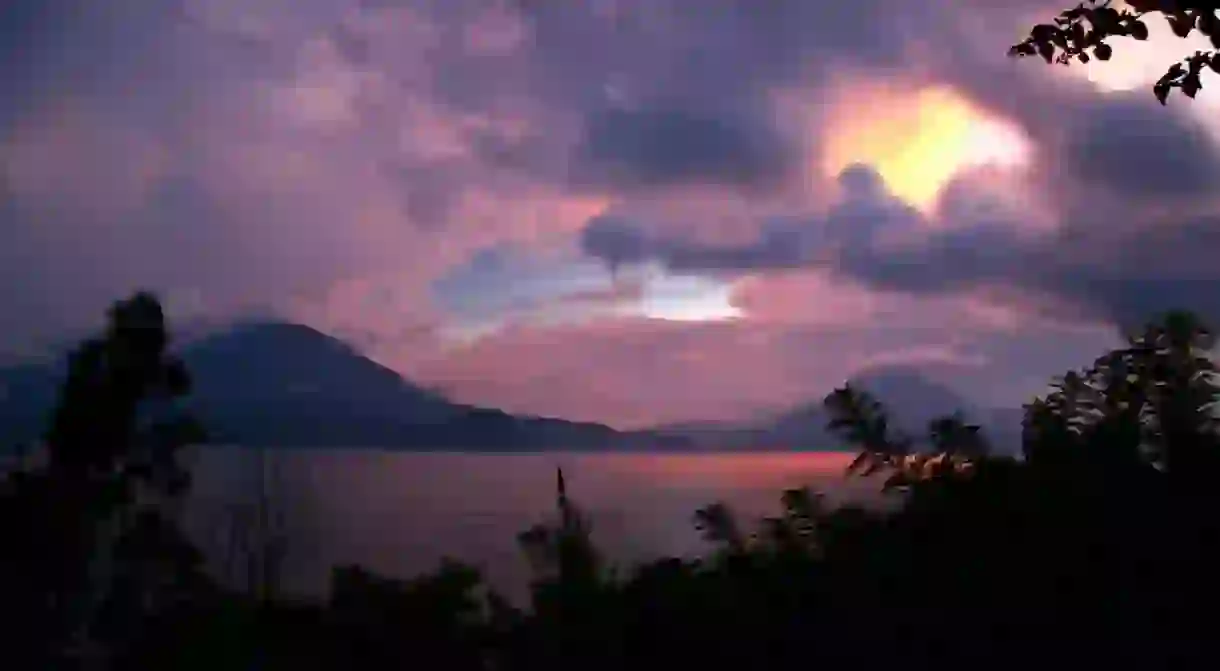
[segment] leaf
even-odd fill
[[[908,478],[906,473],[900,471],[893,474],[884,481],[882,485],[882,490],[888,490],[904,488],[910,484],[910,480]]]
[[[867,451],[861,451],[846,468],[846,473],[849,475],[859,472],[869,461],[871,457],[871,453]]]
[[[864,470],[860,472],[861,477],[869,477],[879,472],[883,469],[883,464],[879,461],[875,459],[870,459],[866,464]]]
[[[1042,42],[1037,44],[1038,53],[1049,65],[1052,61],[1054,56],[1054,47],[1048,42]]]
[[[1180,85],[1183,94],[1192,99],[1194,99],[1202,87],[1201,82],[1197,74],[1192,73],[1185,78],[1184,78]]]
[[[1060,32],[1055,26],[1047,24],[1037,24],[1031,30],[1031,38],[1038,43],[1047,42],[1054,39],[1054,36]]]
[[[1034,45],[1027,41],[1013,46],[1009,50],[1009,56],[1018,57],[1024,57],[1036,55],[1037,51]]]
[[[1199,14],[1197,22],[1198,29],[1203,33],[1209,36],[1214,36],[1220,27],[1220,22],[1212,12],[1203,12]]]
[[[1168,95],[1170,88],[1169,84],[1166,82],[1159,82],[1153,86],[1154,94],[1160,104],[1166,105]]]
[[[1136,19],[1131,22],[1129,29],[1131,37],[1138,41],[1144,41],[1148,39],[1149,33],[1147,26],[1141,20]]]
[[[1175,15],[1167,15],[1167,20],[1172,30],[1177,37],[1184,38],[1188,37],[1194,27],[1194,22],[1188,16],[1180,12]]]
[[[1076,23],[1072,23],[1068,30],[1071,36],[1071,39],[1078,45],[1085,43],[1087,35],[1084,26],[1078,22]]]

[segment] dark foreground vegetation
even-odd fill
[[[1211,661],[1220,566],[1220,437],[1210,408],[1216,395],[1209,332],[1189,314],[1169,314],[1084,370],[1068,374],[1026,409],[1022,458],[989,455],[982,434],[956,416],[933,422],[922,442],[893,435],[880,403],[847,386],[826,398],[834,429],[861,449],[852,470],[882,478],[894,505],[874,510],[828,507],[818,493],[803,489],[783,493],[780,515],[744,528],[718,503],[697,512],[695,520],[716,549],[702,560],[664,559],[626,571],[610,571],[589,541],[588,526],[558,480],[557,519],[522,533],[520,541],[535,570],[531,605],[517,610],[482,585],[475,569],[454,562],[410,582],[387,579],[355,567],[335,568],[328,602],[297,602],[278,594],[263,556],[254,556],[247,588],[221,587],[204,574],[201,555],[178,533],[171,511],[190,480],[174,463],[175,448],[202,438],[202,430],[178,410],[190,388],[188,372],[169,354],[165,320],[156,298],[141,293],[112,307],[105,333],[77,348],[46,436],[47,464],[12,471],[0,488],[0,664],[7,669],[393,669],[872,668],[1050,664],[1135,665],[1207,664]]]

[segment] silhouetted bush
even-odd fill
[[[356,566],[335,569],[329,602],[293,602],[274,595],[228,592],[202,576],[199,557],[152,496],[175,496],[187,482],[173,465],[172,450],[198,432],[188,420],[144,414],[148,401],[185,394],[190,378],[165,352],[165,325],[155,298],[141,295],[115,305],[106,334],[77,350],[47,441],[50,457],[45,469],[12,473],[0,492],[0,603],[6,623],[6,668],[216,669],[536,669],[986,667],[1074,664],[1164,667],[1208,662],[1214,605],[1220,593],[1220,490],[1212,483],[1220,468],[1220,440],[1212,407],[1217,394],[1210,332],[1189,314],[1168,314],[1086,369],[1067,374],[1026,408],[1022,456],[991,455],[980,431],[957,415],[933,421],[924,440],[894,435],[883,404],[848,385],[826,397],[832,428],[861,451],[849,471],[879,478],[890,501],[876,508],[832,507],[814,490],[784,492],[777,516],[744,525],[722,504],[711,504],[693,517],[713,549],[703,558],[665,558],[615,573],[590,541],[590,526],[557,477],[557,519],[525,531],[519,539],[534,571],[530,605],[520,610],[483,586],[477,570],[448,561],[436,573],[407,581],[378,577]]]

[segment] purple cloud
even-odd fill
[[[2,348],[61,335],[95,323],[108,301],[140,285],[163,292],[177,317],[229,318],[254,309],[297,316],[358,339],[382,359],[480,401],[509,402],[508,380],[543,342],[562,350],[550,374],[604,385],[618,396],[604,405],[548,382],[524,397],[538,413],[554,402],[580,417],[624,417],[698,384],[703,398],[678,399],[660,414],[733,411],[733,374],[757,395],[741,407],[787,402],[840,375],[832,360],[861,362],[916,346],[934,349],[950,338],[946,313],[920,321],[912,307],[885,338],[848,315],[818,315],[835,336],[749,315],[730,326],[605,320],[560,328],[518,323],[475,347],[454,349],[439,334],[455,317],[435,295],[441,279],[480,261],[479,252],[507,244],[543,250],[540,274],[560,283],[574,250],[616,265],[657,262],[678,274],[709,274],[722,283],[754,282],[758,307],[785,272],[830,278],[892,307],[983,296],[1023,315],[1051,312],[1065,323],[1016,329],[1022,338],[1055,343],[1074,320],[1126,323],[1164,306],[1193,307],[1218,316],[1216,210],[1209,193],[1217,174],[1212,135],[1182,108],[1159,109],[1147,94],[1102,95],[1087,85],[1003,56],[1030,3],[983,9],[950,0],[826,2],[713,0],[694,10],[683,0],[500,3],[481,0],[113,0],[45,0],[0,11],[0,308],[17,318],[0,338]],[[818,172],[830,98],[857,79],[946,86],[1022,129],[1036,149],[1030,172],[1017,180],[1056,225],[1033,225],[1034,212],[993,204],[965,177],[943,189],[938,214],[921,213],[888,195],[873,170],[856,166],[835,183]],[[997,329],[963,317],[998,379],[1046,350],[999,346]],[[674,357],[671,385],[631,365],[632,357]],[[758,353],[754,369],[713,372],[737,348]],[[807,304],[786,298],[782,311],[826,312],[814,289]],[[556,294],[617,301],[584,286]],[[479,389],[458,388],[472,376],[481,376]],[[372,309],[359,296],[380,295]]]

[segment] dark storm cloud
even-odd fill
[[[1081,87],[1057,83],[1038,63],[1010,61],[1003,54],[1012,26],[997,17],[994,36],[974,40],[953,2],[758,0],[571,2],[529,2],[501,17],[526,29],[520,43],[481,53],[464,37],[473,19],[495,4],[473,0],[302,0],[285,13],[254,0],[247,6],[283,23],[310,24],[280,43],[187,15],[171,0],[42,0],[0,3],[0,136],[15,134],[10,120],[41,117],[44,106],[65,99],[86,105],[89,122],[103,131],[127,125],[154,136],[181,166],[128,218],[97,222],[89,203],[77,202],[71,214],[12,195],[0,204],[0,310],[86,312],[139,279],[198,286],[229,294],[255,292],[268,299],[312,272],[316,284],[366,265],[361,254],[342,243],[353,231],[346,201],[305,227],[298,224],[316,209],[300,190],[272,188],[258,196],[190,180],[205,170],[189,154],[198,143],[215,142],[222,149],[268,144],[298,149],[288,121],[250,110],[270,97],[233,94],[244,85],[289,84],[303,40],[326,35],[345,62],[395,81],[403,97],[386,96],[384,129],[363,118],[352,142],[376,148],[351,159],[341,137],[323,152],[303,139],[300,154],[335,152],[344,167],[380,161],[398,141],[399,117],[407,99],[450,112],[524,119],[525,136],[492,128],[470,131],[475,158],[466,163],[398,156],[400,200],[411,221],[440,229],[467,189],[492,189],[490,171],[514,171],[552,186],[593,186],[629,200],[637,191],[693,183],[762,186],[785,181],[816,149],[817,119],[784,119],[772,100],[777,90],[815,91],[848,66],[884,77],[900,72],[915,59],[908,46],[922,41],[941,48],[920,53],[920,76],[947,80],[984,105],[1019,122],[1039,144],[1046,183],[1065,219],[1065,233],[1057,237],[1016,236],[988,222],[959,221],[954,233],[928,234],[897,247],[882,243],[885,231],[912,231],[919,217],[870,191],[869,174],[857,173],[848,198],[823,216],[768,222],[749,245],[725,246],[658,237],[645,222],[608,221],[589,226],[582,241],[588,253],[621,263],[655,258],[678,270],[727,272],[817,264],[871,283],[918,292],[951,291],[980,282],[1007,283],[1090,302],[1113,314],[1131,314],[1163,298],[1206,298],[1217,275],[1202,259],[1220,252],[1211,219],[1123,221],[1162,197],[1200,197],[1217,175],[1210,147],[1180,113],[1121,98],[1106,102]],[[430,42],[376,12],[409,7],[439,31]],[[359,5],[388,30],[334,20]],[[1099,187],[1111,196],[1105,205],[1075,197],[1079,186]],[[327,198],[342,202],[342,192],[370,195],[344,182]],[[104,158],[117,167],[130,163],[127,152],[111,151]],[[1007,4],[981,19],[1019,13]],[[32,297],[56,296],[55,308]],[[266,171],[292,172],[287,161]]]
[[[907,230],[919,224],[919,215],[886,193],[879,178],[871,168],[853,164],[839,175],[844,197],[823,216],[777,217],[762,223],[755,240],[740,244],[712,244],[670,236],[652,235],[645,224],[614,216],[595,216],[581,232],[580,245],[584,253],[614,266],[650,262],[660,263],[673,271],[721,273],[779,270],[827,264],[827,253],[839,253],[845,260],[867,255],[871,261],[871,245],[881,232]]]
[[[696,7],[680,0],[628,0],[599,3],[522,2],[523,14],[531,30],[528,48],[534,93],[580,114],[582,135],[570,163],[578,186],[593,185],[623,191],[694,183],[754,187],[777,183],[792,175],[811,140],[808,126],[788,127],[774,106],[773,93],[786,87],[817,88],[846,63],[857,68],[901,66],[910,37],[934,23],[920,13],[897,13],[886,0],[870,0],[847,7],[834,3],[781,0],[760,3],[744,0],[711,0]],[[607,87],[613,88],[622,101],[607,100]]]
[[[476,151],[490,164],[554,183],[626,196],[692,184],[725,186],[765,194],[765,187],[798,183],[817,138],[816,107],[804,110],[800,118],[785,118],[775,104],[775,95],[786,90],[817,90],[848,67],[886,75],[902,69],[909,60],[909,45],[916,40],[939,40],[949,14],[937,4],[913,12],[891,0],[867,0],[850,5],[802,0],[711,0],[693,5],[683,0],[488,3],[475,0],[379,1],[362,3],[373,12],[405,6],[422,12],[437,32],[425,52],[437,75],[429,84],[433,97],[455,111],[483,115],[506,109],[510,117],[525,108],[535,127],[523,137],[498,137],[492,132],[476,139]],[[332,35],[354,63],[385,65],[400,57],[394,47],[375,44],[347,29]],[[483,51],[469,35],[483,31],[520,37],[512,48]]]
[[[1009,213],[999,219],[971,211],[951,214],[951,225],[937,232],[931,226],[900,244],[883,243],[883,231],[906,229],[919,217],[884,207],[875,198],[837,204],[826,217],[805,217],[793,228],[800,252],[794,255],[790,246],[771,256],[764,234],[751,244],[709,249],[698,241],[650,240],[648,258],[675,267],[717,272],[790,267],[795,255],[800,263],[829,269],[874,287],[920,294],[974,290],[984,285],[1047,298],[1062,315],[1097,318],[1125,325],[1147,318],[1151,313],[1184,306],[1220,320],[1220,218],[1209,194],[1220,184],[1220,158],[1212,139],[1181,105],[1167,109],[1156,104],[1149,90],[1100,95],[1079,82],[1046,76],[1044,65],[1004,57],[1007,35],[998,16],[1017,9],[997,10],[997,19],[992,27],[985,22],[940,23],[921,27],[921,37],[941,44],[923,55],[933,77],[959,88],[982,106],[1018,124],[1038,147],[1032,185],[1049,197],[1060,222],[1060,230],[1042,233],[1031,232],[1025,222]],[[606,258],[604,247],[585,237],[585,250]],[[633,225],[639,232],[648,230],[641,222]]]
[[[846,171],[841,182],[858,186],[825,214],[770,223],[754,242],[736,245],[713,245],[671,237],[649,237],[646,227],[616,218],[591,221],[581,237],[584,252],[612,264],[658,262],[677,272],[728,274],[786,269],[799,266],[821,268],[878,289],[919,294],[941,294],[989,288],[1022,294],[1034,307],[1067,319],[1103,320],[1128,328],[1167,309],[1194,309],[1212,320],[1220,319],[1220,267],[1214,262],[1220,252],[1220,216],[1176,217],[1122,221],[1114,204],[1088,208],[1084,202],[1075,204],[1083,218],[1052,232],[1031,232],[1018,220],[980,217],[942,221],[944,228],[934,229],[922,222],[919,214],[895,204],[885,193],[869,187],[869,173],[858,168]],[[1171,185],[1160,197],[1172,197],[1177,185]],[[1128,195],[1149,196],[1132,188]]]
[[[1220,183],[1220,152],[1210,136],[1183,106],[1162,108],[1146,89],[1095,97],[1082,103],[1077,92],[1063,92],[1048,84],[1039,90],[1043,106],[1060,109],[1058,124],[1046,123],[1038,111],[1015,118],[1037,133],[1059,140],[1042,145],[1040,165],[1044,191],[1052,196],[1061,222],[1058,231],[1037,235],[1014,235],[1025,226],[1018,218],[999,226],[968,220],[953,222],[966,232],[931,236],[920,249],[899,259],[875,253],[870,262],[853,263],[849,271],[871,283],[887,277],[917,287],[929,284],[929,278],[942,277],[946,286],[962,287],[974,282],[1006,283],[1018,289],[1038,292],[1076,306],[1083,316],[1096,316],[1127,328],[1167,309],[1194,309],[1212,320],[1220,320],[1220,242],[1220,214],[1213,192]],[[897,273],[896,265],[910,270]]]
[[[1022,221],[953,221],[949,230],[926,232],[917,241],[899,245],[872,244],[841,247],[832,263],[833,270],[878,288],[916,293],[944,293],[989,287],[1020,292],[1037,302],[1038,296],[1051,302],[1041,306],[1063,318],[1099,319],[1127,328],[1168,309],[1192,309],[1212,320],[1220,319],[1220,272],[1214,260],[1220,252],[1220,216],[1149,218],[1136,214],[1134,223],[1122,222],[1113,205],[1096,208],[1090,220],[1078,220],[1056,231],[1039,233],[1022,230]]]
[[[1067,139],[1058,152],[1062,158],[1064,168],[1086,185],[1098,185],[1133,199],[1154,198],[1172,199],[1204,195],[1220,184],[1220,157],[1206,132],[1198,122],[1163,108],[1141,90],[1138,95],[1123,95],[1096,105],[1069,122]]]
[[[649,262],[661,263],[671,271],[701,273],[741,272],[764,269],[771,270],[798,267],[804,263],[804,245],[801,231],[778,226],[764,232],[756,242],[743,245],[714,245],[668,237],[650,235],[644,227],[621,218],[613,217],[598,217],[591,221],[580,234],[580,247],[586,255],[603,261],[611,268]]]
[[[1048,288],[1060,294],[1099,306],[1111,320],[1124,327],[1137,325],[1150,316],[1171,309],[1188,309],[1196,311],[1213,323],[1220,321],[1220,271],[1214,262],[1220,252],[1220,214],[1201,217],[1186,217],[1165,221],[1150,221],[1147,225],[1133,228],[1108,242],[1109,250],[1098,263],[1071,263],[1073,255],[1085,258],[1096,251],[1072,240],[1058,239],[1059,272],[1049,275]]]
[[[598,216],[589,222],[580,234],[580,247],[585,254],[603,261],[612,267],[628,264],[638,264],[652,259],[656,254],[655,243],[648,238],[648,234],[641,228],[624,219],[607,216]]]
[[[1031,186],[1049,197],[1061,226],[1057,232],[1034,235],[1001,234],[1026,228],[1018,216],[1009,215],[1004,225],[960,219],[954,224],[975,233],[931,234],[921,245],[896,253],[877,250],[842,267],[863,281],[923,291],[954,289],[985,281],[1068,301],[1081,313],[1127,326],[1170,308],[1191,308],[1220,321],[1220,266],[1211,261],[1220,255],[1220,218],[1212,192],[1220,183],[1220,153],[1184,99],[1163,108],[1154,101],[1150,83],[1129,92],[1100,94],[1078,80],[1048,76],[1047,67],[1036,59],[1018,60],[1005,57],[1003,48],[1011,38],[1002,15],[1020,16],[1031,7],[996,6],[993,20],[946,24],[945,48],[925,52],[929,69],[991,111],[1017,123],[1038,147]],[[969,238],[985,230],[993,231],[976,239]]]
[[[640,188],[663,189],[682,183],[716,183],[726,185],[755,186],[777,181],[786,174],[797,157],[792,147],[775,129],[758,125],[754,119],[672,109],[621,110],[608,108],[588,117],[584,140],[576,155],[578,163],[585,165],[589,173],[583,178],[625,189]]]

